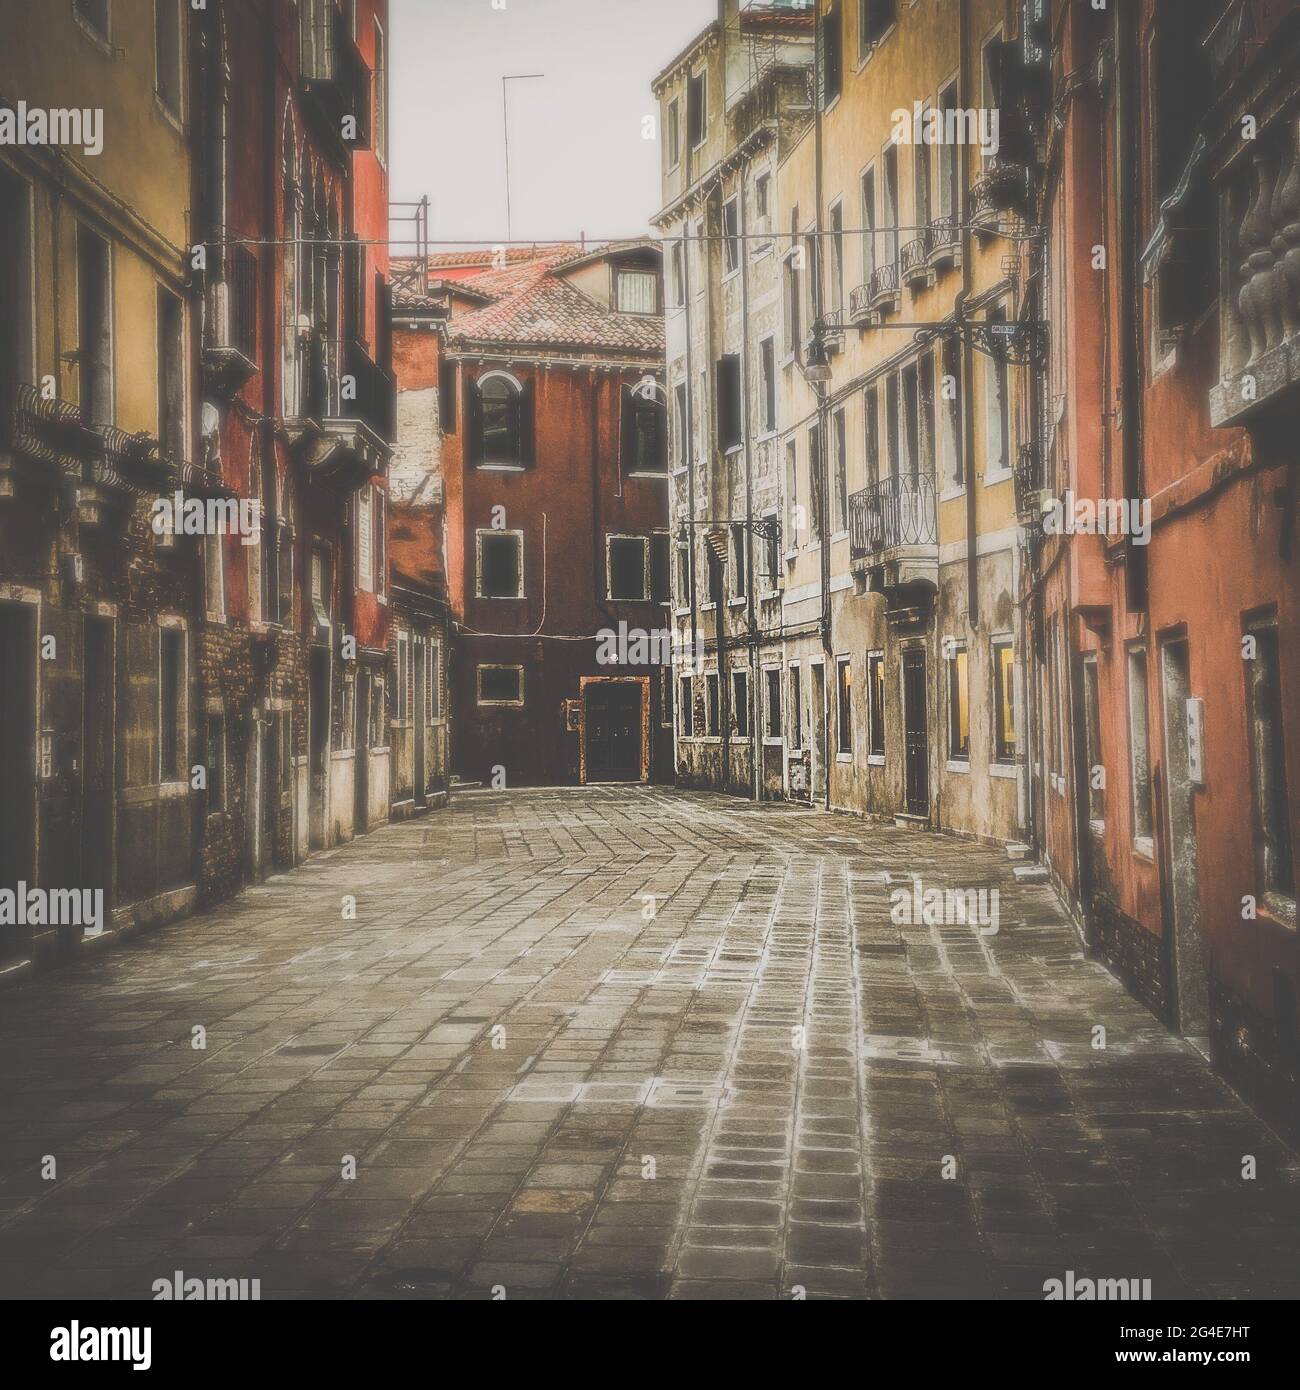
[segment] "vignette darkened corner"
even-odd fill
[[[1291,0],[38,0],[0,3],[0,1291],[53,1303],[48,1359],[175,1367],[194,1350],[97,1301],[1251,1301],[1233,1315],[1111,1308],[1088,1348],[1105,1360],[1248,1361],[1258,1306],[1300,1295],[1300,945],[1296,916],[1300,770],[1300,5]]]

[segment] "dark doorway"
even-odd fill
[[[1189,723],[1190,673],[1187,641],[1173,638],[1161,644],[1166,774],[1164,778],[1169,895],[1173,919],[1172,941],[1178,1030],[1185,1036],[1209,1036],[1210,1014],[1205,944],[1201,929],[1196,823],[1194,802],[1195,784],[1189,758]]]
[[[354,760],[354,834],[360,835],[368,829],[368,786],[370,702],[372,684],[368,672],[358,672],[356,679]]]
[[[639,681],[601,682],[587,686],[585,693],[586,782],[617,782],[636,781],[642,779],[642,717],[643,687]]]
[[[330,659],[328,649],[313,646],[310,656],[309,689],[310,804],[309,813],[309,841],[312,848],[323,848],[327,811],[325,801],[329,738],[329,679]]]
[[[0,606],[0,698],[0,886],[15,889],[19,881],[34,884],[36,661],[35,610],[22,606]],[[24,946],[16,930],[0,931],[0,957]]]
[[[81,877],[84,888],[103,890],[107,923],[111,900],[113,852],[114,753],[113,724],[115,681],[114,626],[112,619],[88,615],[84,626],[83,761],[81,833]]]
[[[427,640],[413,635],[412,649],[415,656],[415,683],[414,704],[411,712],[411,733],[414,741],[413,752],[413,800],[416,805],[425,805],[427,800],[426,745],[427,732],[426,717],[427,698],[425,685],[429,677],[426,668]]]
[[[905,806],[907,814],[920,817],[929,817],[928,772],[928,732],[926,658],[925,649],[911,648],[904,651],[902,657],[905,753]]]

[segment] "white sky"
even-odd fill
[[[395,202],[430,195],[432,241],[468,239],[491,245],[507,237],[503,144],[502,75],[543,72],[541,80],[509,83],[512,239],[575,239],[584,231],[589,241],[643,234],[661,199],[659,142],[642,139],[642,120],[658,110],[649,86],[653,78],[716,14],[716,0],[494,0],[434,0],[390,0],[391,57],[391,197]],[[410,230],[394,225],[395,238]]]

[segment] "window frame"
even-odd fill
[[[524,664],[517,663],[479,662],[475,668],[475,681],[476,707],[485,708],[523,708],[526,704],[526,674]],[[518,673],[518,688],[519,694],[517,699],[488,699],[484,697],[482,675],[485,670],[498,671],[513,671]]]
[[[525,578],[525,542],[523,529],[497,529],[489,527],[476,528],[475,599],[496,601],[519,601],[527,598]],[[484,562],[484,538],[511,538],[516,538],[517,550],[518,593],[512,594],[490,594],[483,592]]]
[[[650,545],[648,536],[622,532],[606,533],[606,579],[605,592],[607,601],[623,603],[642,603],[650,601]],[[614,590],[614,551],[616,543],[623,545],[638,545],[640,549],[641,592],[636,595],[615,595]]]

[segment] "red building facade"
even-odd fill
[[[571,246],[483,265],[457,255],[445,281],[434,257],[423,294],[399,295],[395,349],[401,414],[427,443],[422,455],[402,460],[407,486],[417,491],[426,468],[445,503],[447,584],[456,625],[451,679],[452,763],[458,775],[498,786],[611,780],[642,781],[671,776],[671,689],[662,641],[668,596],[667,472],[662,375],[663,341],[660,257],[652,244],[634,243],[586,252]]]
[[[1278,1115],[1299,1114],[1300,1064],[1296,1001],[1300,972],[1295,903],[1300,765],[1300,575],[1296,553],[1296,431],[1300,424],[1300,142],[1300,11],[1295,4],[1149,1],[1102,11],[1054,0],[1041,33],[1050,39],[1052,119],[1042,123],[1040,220],[1046,235],[1028,301],[1041,307],[1049,345],[1033,454],[1021,462],[1031,556],[1026,591],[1037,674],[1033,694],[1034,830],[1058,885],[1080,914],[1090,943],[1157,1014],[1186,1036],[1211,1040],[1219,1064]],[[1041,521],[1050,500],[1105,503],[1113,526],[1064,534]]]
[[[258,502],[262,520],[256,545],[231,536],[204,539],[205,620],[200,636],[204,746],[222,773],[207,810],[203,872],[209,899],[387,819],[389,799],[386,689],[388,661],[385,477],[393,430],[395,388],[388,368],[386,0],[217,1],[196,18],[196,202],[206,255],[202,357],[204,446],[207,464],[235,493]]]

